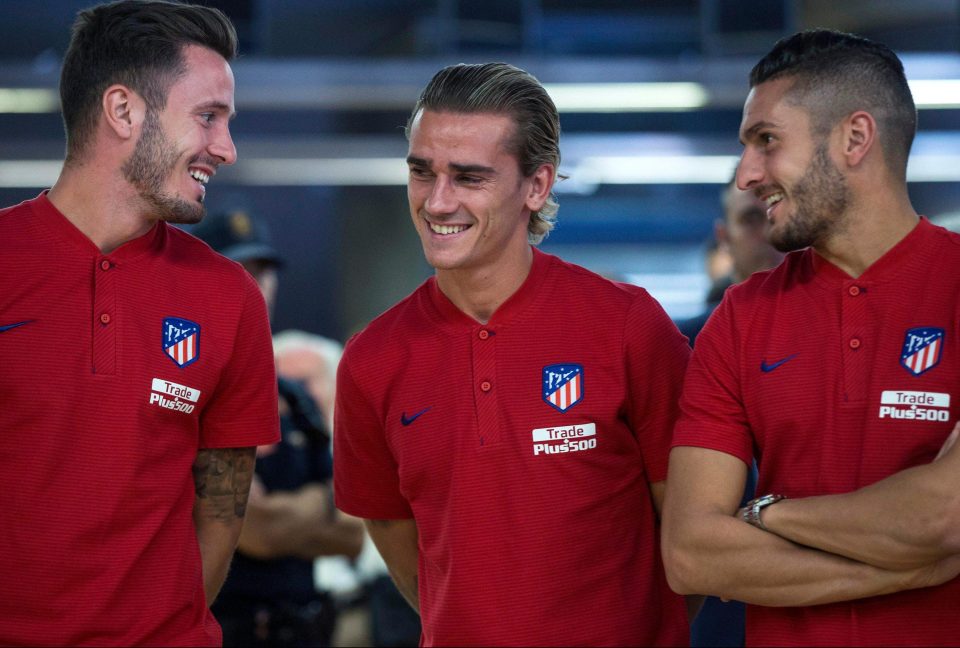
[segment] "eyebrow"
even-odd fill
[[[220,101],[213,100],[213,101],[204,102],[197,106],[197,110],[217,110],[228,114],[228,118],[232,120],[237,115],[236,111],[232,110],[230,106]]]
[[[476,164],[471,164],[449,163],[449,168],[453,171],[460,173],[471,173],[495,175],[497,170],[488,166]],[[407,165],[428,167],[432,166],[431,161],[411,155],[406,158]]]
[[[745,143],[745,140],[751,138],[759,131],[768,128],[774,128],[777,126],[773,123],[768,121],[760,121],[755,124],[745,131],[739,139],[741,144]]]

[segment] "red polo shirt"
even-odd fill
[[[923,219],[910,234],[855,280],[809,249],[790,254],[777,269],[753,275],[746,283],[730,289],[699,337],[687,377],[674,445],[706,447],[731,454],[748,463],[756,451],[759,464],[758,492],[800,497],[851,492],[904,469],[932,461],[956,421],[960,384],[960,237]],[[960,598],[960,579],[941,586],[835,604],[803,608],[748,607],[747,638],[750,645],[955,645],[960,638],[960,617],[954,609]]]
[[[191,516],[195,496],[191,468],[199,448],[242,447],[274,442],[278,437],[277,396],[267,313],[257,286],[241,266],[213,253],[203,242],[165,224],[105,255],[42,196],[0,212],[0,492],[4,495],[0,532],[0,645],[211,645],[220,643],[220,629],[205,605],[199,550]]]
[[[537,250],[527,281],[483,326],[462,313],[442,294],[433,278],[350,340],[340,365],[335,423],[335,482],[338,507],[365,519],[415,518],[419,533],[419,587],[424,645],[682,645],[688,641],[683,600],[668,589],[659,556],[658,527],[648,484],[665,479],[670,438],[688,352],[686,341],[660,307],[643,289],[611,282]]]

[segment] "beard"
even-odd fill
[[[188,201],[163,192],[163,184],[175,170],[180,155],[167,139],[156,113],[153,109],[147,109],[142,132],[133,152],[123,165],[122,171],[126,179],[137,189],[138,193],[154,210],[159,219],[173,223],[186,224],[194,224],[200,222],[205,214],[205,208],[201,202]]]
[[[781,252],[788,252],[815,245],[829,235],[835,234],[842,229],[847,208],[850,200],[848,187],[843,176],[829,158],[825,141],[819,145],[808,167],[791,192],[796,209],[788,218],[781,231],[771,230],[770,243]]]

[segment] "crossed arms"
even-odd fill
[[[934,462],[903,471],[852,493],[781,501],[764,510],[762,520],[768,531],[758,529],[735,517],[748,468],[738,459],[725,453],[694,447],[676,447],[671,453],[663,529],[664,562],[671,587],[682,594],[702,593],[768,606],[805,606],[861,598],[945,583],[960,574],[960,443],[956,443],[959,424]]]

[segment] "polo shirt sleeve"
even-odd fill
[[[666,479],[672,432],[679,412],[678,405],[690,351],[687,341],[657,301],[644,291],[634,301],[627,319],[625,338],[629,401],[629,422],[640,446],[648,481],[654,483]]]
[[[242,282],[242,306],[234,335],[232,350],[222,372],[214,394],[205,409],[200,422],[200,448],[250,447],[275,443],[280,440],[278,406],[278,392],[274,364],[269,320],[264,300],[254,280],[244,271]]]
[[[412,510],[400,490],[398,467],[387,441],[382,421],[353,374],[354,355],[349,342],[338,368],[334,428],[334,491],[336,507],[349,514],[368,519],[404,519],[413,517]]]
[[[730,298],[733,291],[728,290],[721,303],[713,313],[698,337],[687,373],[682,397],[680,403],[681,415],[674,434],[673,446],[693,446],[716,450],[735,456],[750,465],[753,457],[753,443],[743,402],[740,375],[739,341],[733,302]]]

